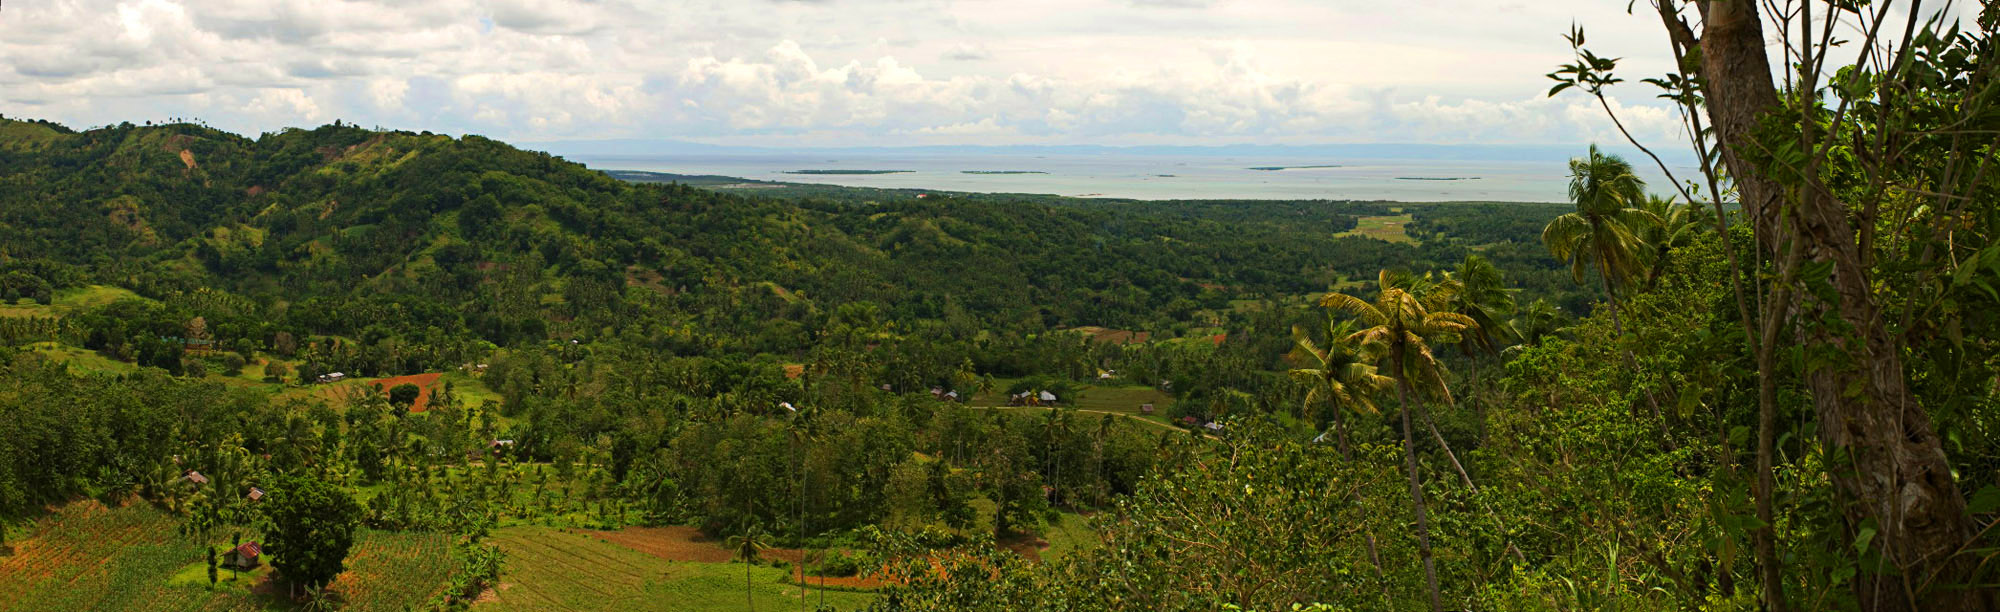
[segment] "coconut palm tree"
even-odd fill
[[[1289,370],[1291,378],[1307,385],[1309,390],[1304,402],[1309,415],[1325,404],[1342,460],[1352,460],[1343,412],[1350,409],[1371,414],[1379,412],[1374,396],[1394,384],[1393,379],[1378,374],[1375,364],[1386,347],[1374,344],[1357,344],[1350,341],[1354,332],[1352,322],[1338,321],[1329,311],[1326,332],[1328,340],[1323,348],[1302,330],[1295,330],[1296,344],[1293,353],[1295,361],[1308,367]],[[1384,575],[1373,531],[1364,532],[1369,555],[1379,580]]]
[[[1352,322],[1338,320],[1329,312],[1326,330],[1327,343],[1323,347],[1302,330],[1295,330],[1296,341],[1293,356],[1295,361],[1306,367],[1289,370],[1289,375],[1309,388],[1304,404],[1308,414],[1316,413],[1324,404],[1342,458],[1348,458],[1350,451],[1343,413],[1348,410],[1372,414],[1379,411],[1374,399],[1376,393],[1390,388],[1394,381],[1388,377],[1379,375],[1375,364],[1387,347],[1376,345],[1358,345],[1348,341],[1355,330]]]
[[[753,523],[745,529],[743,533],[729,537],[726,543],[745,564],[746,586],[746,602],[750,610],[754,611],[754,599],[752,595],[751,569],[761,552],[769,548],[767,537],[761,526]]]
[[[1509,333],[1526,345],[1537,345],[1546,337],[1557,332],[1563,319],[1563,313],[1559,307],[1545,299],[1538,298],[1519,308],[1516,316],[1508,323]],[[1503,348],[1503,353],[1507,351],[1517,347]]]
[[[1387,376],[1395,380],[1402,424],[1406,475],[1410,488],[1418,533],[1419,550],[1425,572],[1431,611],[1441,612],[1442,607],[1430,539],[1429,524],[1414,448],[1411,402],[1422,399],[1415,396],[1414,387],[1433,389],[1448,403],[1450,395],[1444,380],[1445,369],[1430,348],[1431,343],[1455,344],[1477,323],[1465,315],[1451,312],[1431,312],[1415,294],[1399,287],[1391,273],[1384,271],[1378,276],[1378,297],[1373,303],[1346,294],[1330,293],[1321,298],[1320,305],[1351,314],[1370,327],[1351,333],[1346,340],[1355,345],[1375,345],[1387,348],[1386,359],[1381,363],[1389,370]]]
[[[1644,244],[1640,234],[1649,224],[1656,223],[1651,213],[1636,207],[1645,204],[1644,183],[1634,172],[1631,165],[1618,156],[1603,154],[1593,144],[1587,157],[1570,160],[1572,178],[1568,193],[1577,211],[1557,217],[1545,227],[1542,239],[1554,256],[1570,263],[1574,279],[1581,285],[1586,266],[1596,267],[1608,298],[1615,332],[1622,335],[1617,284],[1638,275],[1642,266]]]
[[[1516,308],[1512,292],[1507,289],[1501,271],[1480,254],[1469,254],[1455,271],[1448,271],[1433,293],[1436,309],[1464,314],[1478,325],[1467,332],[1457,346],[1468,359],[1470,394],[1479,419],[1480,441],[1484,440],[1485,421],[1484,402],[1478,401],[1479,381],[1478,365],[1481,355],[1498,355],[1500,346],[1511,329],[1505,324]]]
[[[1653,222],[1645,227],[1640,237],[1653,249],[1648,257],[1650,269],[1647,274],[1646,285],[1649,289],[1657,284],[1671,260],[1670,255],[1671,249],[1686,245],[1701,229],[1699,215],[1701,210],[1694,205],[1677,202],[1675,198],[1667,197],[1649,196],[1641,208],[1651,215]]]

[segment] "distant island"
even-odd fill
[[[1421,181],[1451,181],[1474,180],[1480,180],[1480,177],[1397,177],[1396,180]]]
[[[784,174],[809,175],[872,175],[902,173],[909,173],[913,170],[860,170],[838,169],[808,169],[802,170],[785,171]]]
[[[1325,164],[1323,165],[1280,166],[1249,167],[1248,170],[1263,171],[1278,171],[1298,169],[1316,169],[1339,168],[1343,166],[1335,164]]]
[[[981,175],[1010,175],[1033,174],[1048,174],[1044,171],[1010,170],[964,170],[962,174]]]

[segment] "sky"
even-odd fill
[[[1619,139],[1595,101],[1576,92],[1549,99],[1547,73],[1571,57],[1562,34],[1578,22],[1599,54],[1626,58],[1620,69],[1634,83],[1613,92],[1614,107],[1642,140],[1674,140],[1678,120],[1638,78],[1666,70],[1668,48],[1656,20],[1626,14],[1627,0],[358,0],[6,0],[0,11],[0,114],[56,120],[77,127],[189,117],[245,135],[343,120],[365,126],[487,136],[516,141],[650,139],[756,146],[873,146],[983,144],[1322,144],[1327,143],[1576,144]]]

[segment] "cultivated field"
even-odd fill
[[[690,546],[678,537],[639,529],[613,534],[539,527],[515,527],[498,530],[494,539],[507,554],[506,568],[497,592],[474,606],[480,612],[547,610],[750,610],[750,602],[746,600],[745,566],[741,563],[674,561],[660,555],[698,554],[717,559],[709,550],[720,551],[713,543]],[[749,567],[749,596],[759,610],[791,610],[799,605],[799,586],[782,582],[784,571],[760,565]],[[863,608],[874,598],[873,594],[838,591],[824,592],[825,603],[843,611]],[[822,594],[808,587],[806,593],[816,607]]]
[[[176,518],[140,502],[112,509],[91,500],[69,504],[39,521],[31,536],[14,543],[15,554],[0,558],[0,612],[66,610],[129,610],[169,612],[203,610],[288,610],[292,606],[276,594],[280,587],[261,580],[268,570],[244,576],[250,585],[230,584],[211,592],[206,583],[205,548],[227,549],[229,533],[219,530],[207,540],[178,535]],[[363,532],[359,534],[346,571],[330,587],[344,596],[347,611],[392,611],[421,606],[444,587],[451,560],[446,535]],[[200,578],[190,581],[184,576],[192,565]],[[219,578],[231,580],[226,569]]]
[[[1339,236],[1358,236],[1375,238],[1391,242],[1416,243],[1405,231],[1404,226],[1414,220],[1410,213],[1390,216],[1368,216],[1360,217],[1355,229],[1339,234]]]

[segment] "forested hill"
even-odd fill
[[[664,338],[698,327],[704,348],[756,353],[798,351],[836,304],[866,301],[891,321],[967,319],[967,329],[1028,330],[1087,325],[1145,328],[1224,306],[1229,298],[1306,295],[1387,266],[1455,262],[1465,250],[1332,235],[1355,227],[1356,215],[1389,213],[1381,203],[1028,203],[979,198],[808,199],[793,201],[734,195],[670,184],[633,184],[548,154],[524,151],[490,139],[331,126],[244,137],[197,125],[117,126],[78,132],[49,123],[0,120],[0,244],[20,296],[41,285],[113,284],[156,299],[208,286],[271,307],[254,325],[292,327],[296,333],[358,337],[469,337],[500,345],[636,331]]]

